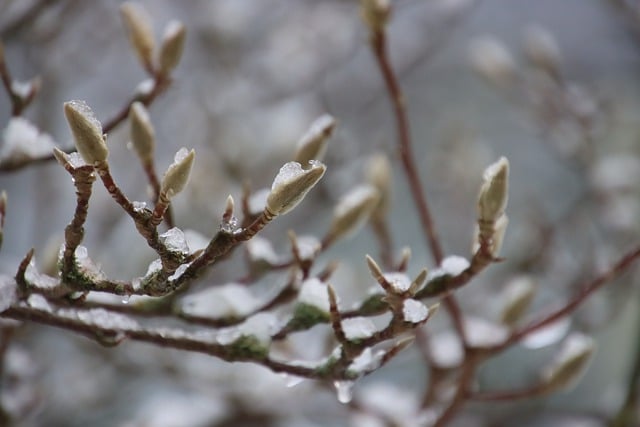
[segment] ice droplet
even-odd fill
[[[236,229],[238,225],[238,219],[234,216],[232,216],[229,220],[225,221],[222,221],[220,225],[220,229],[222,232],[229,233],[233,233]]]
[[[339,402],[345,404],[351,402],[353,395],[353,391],[354,381],[334,381],[334,386],[337,393],[337,397]]]
[[[160,241],[166,246],[169,251],[176,252],[180,252],[184,254],[189,253],[189,248],[186,241],[184,234],[179,228],[175,227],[165,232],[159,236]]]
[[[131,204],[133,205],[133,209],[137,212],[141,212],[146,208],[147,204],[148,203],[144,202],[135,201]]]
[[[132,295],[126,294],[122,297],[122,304],[127,305],[129,303],[131,296]]]

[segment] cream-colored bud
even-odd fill
[[[321,179],[325,172],[326,166],[320,162],[312,160],[310,169],[302,169],[302,166],[296,162],[288,162],[282,167],[273,182],[271,190],[267,198],[266,205],[266,209],[272,216],[286,214],[298,205],[302,200],[311,188]]]
[[[86,163],[92,165],[106,161],[108,154],[108,149],[102,131],[102,126],[88,105],[83,101],[69,101],[64,104],[64,112],[75,141],[76,148]]]
[[[472,41],[469,51],[472,69],[493,84],[500,87],[510,85],[514,80],[516,73],[516,67],[515,62],[511,54],[503,43],[492,37],[485,36]]]
[[[555,391],[561,389],[565,390],[573,387],[583,374],[595,350],[595,341],[590,337],[580,333],[572,333],[565,341],[560,351],[552,363],[543,370],[542,379],[548,391]]]
[[[392,182],[392,169],[388,157],[382,153],[376,153],[369,159],[366,169],[367,181],[374,186],[378,191],[380,198],[373,215],[378,218],[384,217],[388,211],[390,205]]]
[[[534,297],[536,288],[533,279],[528,276],[520,276],[511,280],[506,286],[502,294],[503,306],[500,317],[502,323],[509,326],[513,326],[521,320],[529,308]]]
[[[178,64],[182,55],[186,34],[185,26],[180,22],[175,20],[168,23],[165,29],[162,41],[159,58],[159,71],[165,75],[169,75]]]
[[[121,4],[120,9],[121,15],[129,37],[130,43],[143,66],[150,69],[152,66],[155,47],[155,40],[151,17],[146,10],[140,3],[134,2],[126,2]]]
[[[366,256],[366,260],[370,271],[372,276],[377,280],[384,277],[382,270],[372,257],[367,254]]]
[[[334,209],[333,220],[326,238],[332,241],[339,238],[346,237],[353,234],[363,225],[377,205],[380,197],[377,190],[373,187],[369,185],[361,185],[353,189],[340,200]]]
[[[324,114],[313,122],[307,131],[298,142],[294,160],[302,165],[309,165],[309,161],[322,159],[326,150],[327,140],[331,136],[336,125],[335,119],[328,114]]]
[[[361,10],[361,15],[363,20],[371,32],[376,33],[383,31],[390,17],[391,7],[390,0],[360,0]]]
[[[491,165],[484,171],[483,178],[483,183],[480,190],[478,201],[478,213],[480,221],[491,222],[496,221],[499,217],[503,215],[508,199],[509,162],[505,157],[501,157],[498,161]]]
[[[546,29],[537,25],[532,25],[525,30],[524,39],[524,52],[533,65],[553,75],[558,73],[561,60],[561,54],[560,49],[553,35]]]
[[[195,152],[193,149],[189,151],[185,148],[181,148],[175,155],[174,162],[170,165],[162,179],[161,188],[161,193],[170,199],[177,194],[182,191],[188,182],[190,174],[195,157]]]
[[[150,120],[148,112],[145,106],[140,102],[134,102],[131,107],[129,112],[130,126],[130,136],[133,147],[137,154],[144,163],[148,163],[152,160],[155,147],[155,132]]]

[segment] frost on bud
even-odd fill
[[[535,286],[532,278],[528,276],[520,276],[511,280],[506,286],[502,296],[503,302],[503,307],[500,317],[501,323],[509,326],[513,326],[520,321],[530,306],[535,293]]]
[[[348,236],[356,232],[358,228],[362,226],[378,203],[380,197],[377,190],[373,187],[369,185],[362,185],[353,189],[341,199],[334,209],[333,220],[327,235],[328,241],[333,241],[339,238]]]
[[[372,156],[367,165],[367,169],[366,173],[368,182],[377,189],[380,197],[373,214],[374,218],[381,219],[385,216],[389,208],[391,196],[392,178],[392,170],[387,156],[381,153],[377,153]]]
[[[309,165],[311,160],[321,160],[326,150],[327,140],[331,136],[336,125],[335,119],[330,115],[324,114],[313,122],[307,131],[298,142],[294,160],[302,165]]]
[[[273,182],[271,190],[267,198],[266,205],[266,209],[271,215],[275,216],[287,213],[297,206],[302,200],[308,192],[322,177],[327,167],[320,162],[312,161],[309,169],[304,170],[300,164],[296,162],[288,162],[282,167]]]
[[[195,157],[195,152],[193,149],[189,151],[185,148],[181,148],[176,154],[173,162],[167,170],[162,180],[161,187],[161,193],[170,199],[177,194],[182,191],[188,182],[191,170]]]
[[[120,7],[121,15],[129,37],[130,43],[142,64],[146,69],[151,70],[155,46],[155,42],[151,18],[146,10],[141,4],[134,2],[125,2]]]
[[[151,123],[148,112],[144,105],[140,102],[134,102],[131,107],[129,112],[130,126],[130,136],[133,147],[137,154],[144,163],[148,163],[152,160],[155,147],[155,132]]]
[[[560,351],[552,363],[543,370],[542,379],[547,391],[565,390],[573,387],[581,377],[585,370],[591,357],[595,350],[595,344],[593,339],[586,335],[579,333],[572,333],[565,341]]]
[[[361,8],[361,15],[363,20],[371,32],[376,33],[382,32],[388,21],[391,9],[390,0],[360,0]]]
[[[501,87],[510,85],[514,80],[516,72],[516,67],[514,59],[504,44],[492,37],[482,37],[472,41],[469,51],[472,69],[492,84]]]
[[[66,118],[74,138],[76,147],[78,151],[87,164],[93,165],[107,161],[108,149],[102,131],[102,126],[88,105],[83,101],[69,101],[64,104],[64,110]]]
[[[560,49],[554,37],[549,31],[542,27],[537,25],[533,25],[526,29],[524,36],[524,50],[527,57],[533,65],[546,72],[552,75],[558,75],[561,58],[561,54]]]
[[[500,218],[504,213],[508,198],[508,185],[509,163],[505,157],[501,157],[498,161],[491,165],[484,171],[483,178],[483,183],[479,192],[478,207],[479,220],[486,222],[494,222]]]
[[[182,55],[186,34],[185,26],[180,22],[175,20],[168,23],[165,29],[160,50],[159,59],[159,71],[164,75],[169,75],[178,64]]]

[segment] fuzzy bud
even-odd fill
[[[322,177],[327,167],[320,162],[312,161],[309,169],[304,170],[300,164],[296,162],[288,162],[282,167],[273,182],[271,190],[267,198],[266,205],[266,209],[270,214],[274,216],[288,213],[299,204],[308,192]]]
[[[362,226],[378,203],[380,197],[377,190],[373,187],[368,185],[362,185],[353,189],[342,198],[336,206],[334,210],[333,219],[327,239],[332,241],[342,237],[346,237],[354,233]]]
[[[561,54],[560,49],[553,35],[546,29],[538,25],[534,25],[526,29],[524,37],[524,51],[528,58],[534,66],[553,75],[557,75],[559,71],[559,67],[561,60]]]
[[[326,150],[327,140],[331,136],[336,125],[335,119],[328,114],[324,114],[313,122],[307,131],[298,142],[294,160],[302,165],[308,165],[310,160],[321,160]]]
[[[501,87],[510,85],[514,80],[516,72],[516,67],[515,62],[511,54],[503,43],[491,37],[483,37],[473,41],[470,47],[470,55],[471,65],[474,71],[494,85]]]
[[[361,10],[361,15],[363,20],[371,32],[378,33],[383,31],[390,17],[391,7],[390,0],[360,0]]]
[[[130,126],[130,136],[133,147],[137,154],[144,163],[148,163],[152,160],[155,147],[155,132],[150,120],[148,112],[144,105],[140,102],[134,102],[131,107],[129,112]]]
[[[92,165],[99,163],[105,162],[108,156],[108,149],[102,131],[102,126],[88,105],[83,101],[69,101],[64,104],[64,112],[75,141],[76,148],[86,163]]]
[[[510,281],[506,286],[502,295],[503,305],[500,318],[502,323],[509,326],[514,326],[517,322],[521,320],[529,308],[534,297],[536,288],[531,277],[527,276],[520,276]]]
[[[195,152],[193,149],[189,151],[185,148],[181,148],[175,155],[174,162],[170,165],[162,179],[161,188],[161,194],[163,194],[169,199],[182,191],[188,182],[190,174],[195,157]]]
[[[175,20],[168,23],[165,29],[160,50],[159,59],[159,71],[164,75],[169,75],[178,64],[182,55],[186,34],[185,26],[180,22]]]
[[[392,177],[392,172],[388,157],[384,154],[378,153],[372,156],[368,162],[366,172],[368,182],[377,189],[380,197],[377,205],[374,211],[373,216],[378,219],[382,219],[388,211],[391,197]]]
[[[479,220],[486,222],[494,222],[500,218],[503,214],[508,200],[508,186],[509,162],[505,157],[501,157],[498,161],[491,165],[484,171],[483,178],[483,183],[480,190],[478,201],[478,210]]]
[[[572,388],[577,382],[584,372],[591,357],[595,350],[595,344],[593,339],[586,335],[579,333],[572,333],[565,341],[560,351],[554,360],[543,372],[542,379],[548,391],[553,391]]]
[[[129,37],[130,43],[143,66],[148,70],[152,70],[153,57],[155,46],[155,42],[152,21],[147,11],[141,4],[134,2],[125,2],[120,7],[121,15]]]

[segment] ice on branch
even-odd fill
[[[182,148],[175,154],[174,162],[170,165],[162,179],[161,188],[161,194],[164,194],[169,199],[170,199],[183,190],[188,182],[195,157],[195,151]]]
[[[326,169],[325,165],[317,161],[312,161],[310,169],[303,169],[299,163],[295,162],[288,162],[282,167],[273,182],[271,190],[267,198],[266,204],[266,208],[269,213],[274,216],[285,214],[289,212],[299,204],[308,192],[322,177]]]
[[[87,164],[94,165],[105,162],[108,156],[108,150],[102,130],[102,126],[88,105],[83,101],[74,100],[64,103],[64,112],[75,141],[76,148]]]

